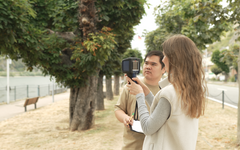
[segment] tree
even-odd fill
[[[220,69],[217,65],[213,65],[211,68],[211,70],[216,76],[221,73],[222,73],[221,67]]]
[[[205,0],[197,1],[191,1],[179,0],[181,1],[174,0],[170,0],[167,2],[162,2],[164,5],[157,6],[156,17],[157,15],[156,22],[159,26],[162,32],[169,36],[173,34],[181,34],[185,35],[195,42],[200,51],[206,48],[205,44],[210,44],[216,41],[220,41],[220,37],[223,33],[223,31],[229,30],[229,25],[226,18],[223,14],[222,10],[223,11],[222,7],[219,3],[219,1],[209,1]],[[215,25],[213,26],[205,22],[210,22]],[[220,18],[223,21],[219,21]]]
[[[138,49],[134,48],[136,49],[127,49],[127,50],[123,55],[123,59],[130,57],[136,57],[140,59],[140,64],[141,62],[142,64],[143,60],[141,53]]]
[[[219,50],[215,50],[212,54],[212,56],[211,61],[215,64],[223,71],[224,71],[225,75],[225,81],[227,81],[229,71],[229,67],[225,61],[220,61],[222,60],[224,56],[224,52],[226,52],[226,50],[224,50],[220,52]]]
[[[146,32],[144,33],[145,39],[145,41],[144,41],[146,45],[146,53],[147,53],[153,50],[158,50],[163,51],[161,45],[167,38],[170,34],[163,28],[159,27],[155,30],[150,32]]]
[[[223,53],[224,57],[220,60],[223,61],[225,61],[229,67],[233,66],[233,67],[238,73],[238,64],[237,59],[238,59],[237,55],[239,52],[239,45],[237,44],[233,44],[235,45],[231,46],[229,50],[225,50]]]
[[[142,16],[140,12],[144,12],[143,5],[145,2],[144,0],[136,1],[122,1],[114,0],[110,1],[100,0],[95,1],[91,0],[56,0],[47,0],[49,1],[35,0],[26,1],[24,0],[8,1],[0,0],[0,4],[1,8],[0,13],[2,14],[0,28],[1,32],[0,41],[0,50],[2,55],[7,55],[12,59],[16,60],[21,58],[26,65],[28,70],[32,70],[34,66],[40,68],[45,75],[55,76],[57,82],[61,83],[71,88],[69,109],[70,119],[69,123],[71,131],[89,129],[94,123],[94,118],[95,104],[97,97],[97,91],[98,75],[100,71],[112,54],[117,52],[117,46],[119,42],[114,38],[118,36],[114,30],[114,26],[119,27],[118,33],[124,29],[131,28],[133,24],[127,25],[121,28],[122,20],[126,25],[128,21],[138,23]],[[136,19],[121,20],[113,14],[118,14],[118,16],[130,16]],[[111,26],[105,24],[111,21]]]

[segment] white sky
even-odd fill
[[[145,52],[146,47],[144,42],[145,38],[143,37],[142,36],[145,28],[148,32],[155,30],[156,28],[157,30],[157,25],[155,23],[155,18],[153,14],[154,10],[154,7],[158,6],[160,4],[160,0],[148,0],[148,3],[151,4],[149,8],[145,5],[145,7],[146,15],[144,15],[140,22],[140,24],[134,27],[135,34],[131,43],[132,48],[136,48],[141,51],[143,59],[146,53]],[[138,39],[138,35],[141,36],[142,40],[140,40]]]
[[[136,48],[141,51],[143,59],[146,53],[145,51],[146,49],[146,47],[144,42],[145,38],[143,37],[142,36],[145,28],[148,32],[155,30],[156,28],[157,30],[157,26],[155,22],[155,16],[153,15],[154,9],[156,6],[160,5],[160,0],[148,0],[148,3],[151,4],[149,10],[148,8],[145,4],[145,7],[146,15],[144,15],[140,22],[140,24],[134,27],[135,34],[131,43],[132,48]],[[226,0],[223,0],[223,2],[221,2],[221,4],[226,6],[227,5]],[[140,40],[138,39],[138,35],[141,36],[142,40]]]

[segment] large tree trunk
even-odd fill
[[[90,77],[89,78],[89,84],[85,86],[87,87],[75,88],[71,88],[70,95],[70,105],[69,110],[70,120],[69,118],[70,130],[73,131],[78,130],[78,131],[82,130],[86,130],[91,128],[94,124],[94,118],[95,104],[97,96],[97,82],[98,78],[96,76],[92,76]]]
[[[237,129],[237,144],[240,145],[240,73],[238,73],[238,77],[237,81],[238,81],[239,90],[238,105],[238,114]],[[239,48],[238,62],[238,70],[240,70],[240,50]]]
[[[70,130],[72,131],[79,130],[86,130],[90,128],[94,125],[94,114],[97,95],[97,88],[98,78],[95,76],[90,76],[88,77],[89,85],[88,83],[85,87],[77,88],[71,88],[70,97],[70,102],[69,113],[70,117],[69,122]],[[96,24],[98,20],[97,21],[96,14],[96,10],[94,0],[79,0],[79,29],[82,33],[80,38],[80,40],[81,38],[83,43],[88,38],[88,34],[97,32],[96,31]],[[87,54],[87,51],[85,47],[84,50]],[[98,71],[97,74],[99,73]]]
[[[107,100],[113,100],[113,96],[112,85],[112,79],[110,78],[108,79],[106,79],[106,96]]]
[[[103,74],[100,73],[99,75],[98,82],[97,98],[96,106],[96,110],[104,110],[104,100],[103,85]]]
[[[114,75],[114,95],[119,95],[119,76],[118,75]]]

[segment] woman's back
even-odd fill
[[[178,98],[176,94],[175,90],[172,84],[169,83],[166,87],[162,87],[161,91],[155,96],[153,103],[152,103],[150,112],[154,111],[155,108],[161,98],[164,98],[168,100],[171,106],[171,112],[169,117],[163,126],[158,131],[151,135],[145,137],[143,149],[148,150],[171,150],[175,149],[182,150],[180,149],[187,150],[191,150],[195,149],[197,139],[198,127],[198,119],[194,118],[194,119],[184,114],[186,113],[181,109]],[[167,77],[166,79],[163,80],[167,80]]]

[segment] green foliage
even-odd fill
[[[227,8],[227,12],[229,16],[229,22],[234,23],[232,24],[236,25],[235,27],[235,31],[239,32],[237,34],[239,35],[240,34],[240,30],[238,30],[240,27],[240,6],[239,8],[240,4],[240,1],[238,0],[229,0],[227,1],[231,3],[230,4]],[[240,41],[240,36],[238,36],[237,40]]]
[[[220,68],[222,68],[220,69],[226,73],[229,73],[229,68],[225,61],[221,61],[221,60],[224,56],[224,52],[226,51],[222,51],[220,52],[219,50],[215,50],[212,54],[212,56],[211,61],[215,64]]]
[[[222,73],[222,69],[217,66],[218,65],[214,65],[211,67],[211,71],[217,76],[218,74]]]
[[[114,49],[109,57],[108,62],[107,60],[105,64],[102,68],[101,73],[106,76],[107,79],[111,78],[111,77],[113,74],[118,75],[120,75],[122,71],[121,70],[121,61],[122,61],[120,53],[116,50],[118,49]]]
[[[71,59],[77,59],[80,57],[81,57],[87,61],[91,59],[91,56],[96,56],[92,58],[94,59],[94,61],[99,63],[102,67],[108,59],[108,58],[115,47],[115,44],[117,44],[114,40],[114,34],[107,31],[111,31],[111,29],[107,27],[103,27],[102,31],[99,32],[94,34],[92,33],[89,34],[89,38],[85,41],[82,43],[80,43],[80,42],[73,47],[75,49],[74,54]],[[89,58],[85,58],[81,56],[82,54],[86,53],[86,52],[91,54]],[[81,61],[78,62],[81,62],[80,65],[87,62]],[[77,62],[79,61],[78,60],[76,60]],[[86,49],[85,51],[83,50]]]
[[[37,14],[37,18],[30,18],[35,27],[39,28],[43,30],[47,28],[51,29],[55,31],[61,31],[65,32],[70,31],[76,31],[76,30],[78,26],[78,1],[74,0],[67,0],[69,1],[61,0],[46,0],[48,1],[42,0],[30,0],[30,3],[32,3],[33,7]]]
[[[206,49],[205,44],[210,44],[216,41],[220,40],[220,37],[223,31],[229,30],[229,25],[226,20],[223,14],[218,12],[223,12],[224,10],[218,1],[213,1],[203,0],[199,1],[171,0],[166,3],[161,3],[165,5],[158,6],[156,14],[157,16],[156,23],[160,26],[157,30],[163,33],[163,36],[158,37],[160,42],[154,42],[154,39],[157,39],[154,34],[150,34],[153,43],[158,46],[152,47],[154,46],[148,46],[151,48],[160,48],[160,45],[166,36],[174,34],[181,34],[185,35],[194,41],[198,48],[201,50]],[[220,23],[219,18],[223,19]],[[214,26],[210,25],[214,23]],[[146,43],[152,43],[150,41]],[[215,15],[218,14],[218,17]]]
[[[7,53],[5,49],[11,49],[15,51],[19,47],[15,47],[14,43],[16,43],[19,35],[23,32],[24,32],[28,31],[29,23],[28,16],[35,17],[36,15],[27,0],[13,0],[15,1],[10,0],[4,1],[6,0],[0,0],[0,15],[1,13],[0,22],[0,30],[1,34],[0,37],[0,51],[1,49],[3,55]]]
[[[116,42],[114,40],[114,34],[109,32],[112,29],[105,27],[99,33],[93,34],[89,34],[89,38],[81,44],[80,42],[73,47],[75,50],[71,59],[74,60],[76,59],[75,68],[82,68],[81,71],[73,78],[83,78],[95,73],[96,70],[102,69],[102,66],[109,60],[109,56],[111,56],[111,53],[114,51]],[[82,71],[83,72],[85,73],[83,75]]]
[[[79,1],[73,0],[64,1],[66,0],[47,0],[32,0],[28,1],[24,0],[6,1],[0,0],[0,6],[2,6],[0,12],[2,15],[0,19],[1,22],[0,27],[1,32],[0,39],[0,49],[1,55],[8,55],[11,59],[18,60],[20,57],[29,71],[33,70],[34,66],[42,70],[43,74],[46,75],[55,76],[56,81],[71,87],[79,87],[84,86],[89,83],[87,80],[89,76],[96,75],[96,71],[102,69],[106,69],[105,73],[108,75],[112,74],[116,70],[120,70],[121,54],[125,52],[130,46],[130,42],[134,34],[133,30],[133,26],[137,25],[145,12],[144,7],[145,0],[137,1],[125,1],[111,0],[113,1],[97,0],[95,3],[98,14],[97,14],[101,22],[95,24],[98,32],[90,34],[87,40],[83,41],[82,34],[82,29],[79,28]],[[75,35],[75,38],[70,41],[65,38],[60,38],[60,34],[67,32]],[[51,32],[47,28],[58,34],[48,34]]]
[[[96,75],[96,71],[102,69],[102,67],[106,62],[111,54],[111,53],[115,48],[114,34],[110,32],[110,28],[105,27],[99,32],[89,34],[89,38],[83,42],[81,42],[81,39],[77,39],[73,44],[68,45],[73,54],[71,58],[72,64],[67,65],[62,62],[65,60],[60,60],[61,56],[65,55],[61,50],[61,48],[52,49],[46,54],[41,58],[49,60],[42,64],[43,68],[43,73],[46,75],[50,74],[56,77],[56,81],[68,86],[73,87],[77,87],[86,86],[88,77],[92,75]],[[60,44],[56,37],[56,41],[53,40],[47,44],[50,47],[48,44],[58,45],[61,47],[61,41]]]
[[[167,38],[169,35],[169,33],[164,29],[160,27],[155,30],[150,32],[145,31],[147,32],[143,33],[145,34],[145,41],[144,41],[146,45],[146,53],[147,53],[153,50],[158,50],[163,51],[161,45]]]
[[[211,43],[207,49],[209,52],[213,52],[214,50],[219,49],[225,48],[231,44],[230,42],[229,44],[230,39],[232,38],[234,34],[234,30],[231,30],[227,32],[223,32],[223,34],[220,39],[222,40],[220,41],[214,42],[212,45]]]
[[[120,75],[121,73],[121,61],[120,55],[122,55],[127,49],[131,47],[131,43],[130,43],[134,35],[133,27],[139,23],[142,16],[145,12],[144,7],[145,2],[146,4],[146,0],[130,1],[124,1],[114,0],[108,1],[102,0],[98,0],[96,3],[96,7],[98,11],[98,15],[100,19],[102,22],[97,25],[98,28],[102,28],[103,26],[107,26],[114,30],[111,31],[116,34],[115,40],[119,44],[115,47],[117,48],[117,52],[113,52],[109,60],[108,60],[103,68],[102,72],[107,78],[114,74],[116,75]]]
[[[98,15],[99,17],[102,22],[96,26],[98,26],[98,28],[102,28],[104,26],[110,27],[117,36],[116,35],[116,40],[118,44],[118,49],[119,53],[123,54],[127,49],[127,48],[131,47],[131,43],[130,43],[132,39],[134,34],[133,30],[133,26],[137,25],[145,12],[144,7],[144,3],[146,3],[146,0],[128,1],[110,0],[112,1],[98,0],[96,3],[96,7],[98,11]]]
[[[225,50],[223,53],[223,57],[224,56],[221,60],[221,61],[225,61],[226,63],[229,67],[233,66],[236,71],[238,71],[238,55],[240,46],[236,44],[232,46],[231,46],[229,50]]]
[[[123,55],[123,59],[130,57],[136,57],[140,59],[140,60],[142,64],[143,60],[141,53],[138,49],[128,49]]]

